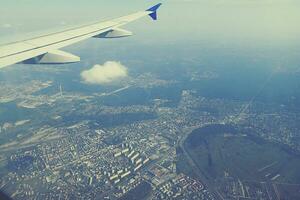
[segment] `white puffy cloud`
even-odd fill
[[[85,83],[90,84],[108,84],[117,80],[124,78],[128,76],[127,68],[119,62],[113,61],[108,61],[101,65],[94,65],[91,69],[87,70],[81,72],[81,77]]]

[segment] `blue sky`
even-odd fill
[[[118,0],[88,0],[53,0],[49,1],[27,0],[1,0],[0,14],[1,16],[0,20],[1,42],[8,37],[13,38],[40,31],[44,32],[83,24],[100,19],[107,19],[126,14],[146,8],[159,2],[164,4],[160,11],[160,19],[154,27],[148,19],[139,20],[129,27],[146,37],[150,34],[156,36],[158,41],[168,41],[172,42],[190,40],[199,40],[220,42],[224,41],[229,42],[264,43],[293,44],[298,41],[300,33],[300,28],[298,24],[300,20],[300,1],[294,0],[165,0],[161,1],[139,0],[122,1]],[[151,32],[146,30],[151,28]],[[142,35],[138,38],[142,39]]]

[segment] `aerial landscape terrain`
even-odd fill
[[[174,1],[169,8],[162,9],[160,21],[147,26],[143,25],[151,22],[146,20],[127,26],[138,33],[127,39],[105,40],[91,39],[77,45],[67,47],[68,51],[81,56],[81,62],[67,65],[15,65],[0,70],[0,191],[17,200],[30,199],[118,199],[126,200],[161,199],[244,200],[248,199],[267,200],[300,200],[300,73],[299,43],[293,42],[284,45],[264,40],[255,43],[250,39],[241,41],[224,37],[219,40],[199,37],[184,40],[172,31],[167,33],[163,25],[171,20],[168,16],[175,16],[172,10],[184,5],[192,11],[198,10],[195,1]],[[0,29],[8,35],[16,29],[2,26]],[[186,13],[181,16],[192,20],[192,14]],[[119,74],[112,77],[111,68]]]

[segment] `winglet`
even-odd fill
[[[148,15],[154,20],[157,20],[157,12],[158,8],[163,4],[161,3],[158,4],[146,10],[146,11],[153,12]]]

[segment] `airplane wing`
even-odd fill
[[[61,64],[79,62],[80,58],[79,57],[63,51],[59,50],[61,48],[84,40],[92,37],[99,38],[113,38],[126,37],[132,35],[131,32],[121,29],[120,27],[128,23],[136,20],[142,17],[149,15],[153,20],[157,20],[157,9],[162,5],[160,3],[144,11],[140,11],[126,16],[121,17],[108,21],[93,24],[64,31],[46,35],[22,41],[12,43],[0,46],[0,68],[3,68],[7,66],[21,62],[27,64]]]

